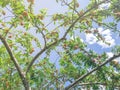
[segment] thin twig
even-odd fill
[[[66,31],[62,38],[60,38],[60,39],[45,47],[39,52],[37,54],[32,60],[28,66],[26,72],[27,75],[27,71],[28,72],[35,61],[41,54],[52,46],[56,45],[57,43],[63,41],[61,40],[65,40],[66,37],[69,32],[80,19],[83,19],[84,15],[91,11],[92,10],[96,8],[94,7],[96,7],[101,4],[105,2],[106,1],[101,2],[96,6],[96,5],[87,10],[81,15],[79,15],[79,16],[70,26]]]
[[[40,33],[41,33],[44,40],[44,46],[45,48],[47,43],[45,35],[41,29]],[[39,31],[40,28],[36,25],[35,25]]]
[[[74,3],[74,8],[70,6],[67,2],[64,1],[64,4],[68,6],[68,7],[72,9],[79,15],[81,15],[79,13],[75,8],[75,0]]]

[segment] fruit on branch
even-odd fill
[[[101,59],[102,57],[100,54],[97,58],[97,59]]]
[[[92,62],[97,63],[97,59],[92,59]]]
[[[82,14],[85,12],[81,11],[79,13],[80,15],[84,15]]]
[[[32,0],[27,0],[27,2],[30,2]]]
[[[22,15],[24,16],[28,16],[28,12],[27,11],[23,11]]]
[[[47,40],[51,38],[50,37],[48,34],[46,37]]]
[[[51,34],[54,35],[58,33],[59,32],[53,31],[52,30]]]
[[[45,19],[44,18],[44,16],[40,14],[39,13],[38,18],[41,20]]]
[[[98,30],[94,30],[94,33],[98,33]]]
[[[27,35],[27,33],[25,32],[22,34]]]
[[[5,23],[3,22],[0,24],[4,27],[5,27]]]
[[[1,14],[6,15],[6,12],[4,11],[1,12],[3,13]]]
[[[5,78],[1,78],[1,81],[5,81],[6,79]]]
[[[10,71],[8,69],[7,74],[10,74]]]
[[[9,28],[5,28],[4,30],[6,34],[7,33],[9,32]]]
[[[87,19],[86,21],[86,24],[89,25],[90,25],[90,23]]]
[[[120,16],[120,12],[117,12],[113,14],[116,14],[114,15]]]
[[[29,2],[33,4],[34,2],[34,0],[27,0],[27,2]]]
[[[54,14],[52,18],[53,18],[53,21],[56,21],[57,19],[57,14]]]
[[[20,15],[19,17],[22,21],[23,19],[23,15]]]
[[[37,41],[37,38],[32,39],[35,41]],[[26,34],[27,34],[27,33],[26,32]]]
[[[43,31],[47,29],[45,28],[44,26],[42,29]]]
[[[31,0],[32,5],[34,2],[34,0]]]
[[[66,48],[67,46],[67,44],[63,44],[63,48]]]
[[[117,66],[119,64],[118,60],[113,60],[113,62],[112,60],[110,64],[113,65]]]
[[[6,82],[6,86],[8,89],[9,85],[9,82],[7,80]]]
[[[79,48],[79,45],[75,45],[74,47],[74,51],[75,50]]]
[[[53,71],[56,73],[58,73],[58,70]]]
[[[21,20],[20,25],[23,26],[24,24],[23,20],[22,22]]]
[[[75,5],[78,9],[79,6],[79,3],[75,3]]]
[[[93,20],[94,18],[94,16],[90,16],[90,19]]]
[[[86,30],[85,32],[86,34],[90,34],[92,32],[90,30]]]
[[[43,64],[46,64],[46,62],[43,62]]]
[[[12,35],[9,35],[8,38],[12,38]]]
[[[35,51],[33,47],[30,52],[31,55],[34,51]]]

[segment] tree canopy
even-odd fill
[[[40,0],[0,0],[0,90],[24,90],[22,89],[29,90],[77,90],[85,88],[88,90],[91,88],[94,90],[101,90],[100,87],[104,88],[108,90],[120,89],[120,66],[119,62],[120,52],[119,40],[120,30],[120,0],[90,0],[86,7],[81,8],[80,0],[56,0],[56,5],[59,5],[65,9],[63,12],[54,12],[51,16],[48,12],[47,8],[36,8],[40,10],[36,14],[36,9],[34,5]],[[106,49],[110,52],[102,51],[102,50]],[[94,50],[96,48],[101,51]]]

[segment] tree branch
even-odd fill
[[[89,9],[85,11],[82,15],[77,15],[79,16],[72,24],[68,29],[64,35],[63,37],[66,37],[67,34],[76,23],[77,22],[81,19],[83,19],[84,15],[86,14],[97,7],[98,6],[103,3],[107,1],[106,0],[104,1],[103,1],[99,3],[96,5],[95,5]]]
[[[79,13],[75,8],[75,0],[74,3],[74,7],[71,7],[68,3],[63,0],[63,3],[70,8],[74,10],[72,11],[75,11],[79,16],[80,14]]]
[[[44,47],[46,47],[47,42],[45,36],[45,35],[41,29],[41,31],[40,33],[41,33],[44,40]],[[36,26],[39,31],[40,29],[37,25],[34,26]]]
[[[59,42],[60,42],[65,39],[65,38],[69,32],[80,19],[83,19],[84,15],[91,11],[91,10],[96,9],[94,8],[101,4],[105,2],[104,0],[103,2],[101,2],[96,5],[95,5],[91,8],[87,10],[81,15],[79,15],[79,16],[70,26],[66,31],[62,38],[60,38],[60,39],[45,47],[38,53],[37,54],[32,60],[28,66],[26,72],[27,75],[27,71],[28,73],[31,67],[35,61],[41,54],[52,46],[58,43]]]
[[[85,74],[79,78],[74,82],[70,85],[65,88],[65,90],[69,90],[70,89],[77,84],[82,80],[88,76],[92,73],[99,69],[108,63],[116,58],[120,57],[120,54],[116,55],[114,55],[114,56],[107,60],[103,63],[101,64],[97,67],[93,69],[89,72]]]
[[[49,45],[45,47],[38,53],[37,54],[32,60],[28,66],[26,71],[26,75],[28,71],[29,72],[30,69],[33,64],[38,57],[46,50],[50,48],[50,47],[55,45],[59,42],[65,39],[63,38],[62,38],[58,40]]]
[[[28,83],[23,72],[22,71],[18,62],[14,56],[11,50],[11,49],[6,41],[4,37],[3,38],[1,34],[0,37],[0,38],[6,49],[8,53],[16,68],[18,72],[23,84],[26,89],[26,90],[30,90],[27,88],[29,88]]]
[[[102,85],[106,86],[111,85],[111,84],[99,82],[91,82],[87,83],[79,83],[79,86],[83,86],[92,85]],[[115,85],[115,87],[120,87],[119,85]]]

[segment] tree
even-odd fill
[[[5,0],[0,2],[0,41],[1,39],[0,46],[0,90],[21,90],[25,87],[25,90],[39,90],[37,89],[46,90],[65,90],[82,88],[84,87],[88,89],[91,88],[96,89],[100,88],[100,85],[105,86],[106,89],[112,89],[120,87],[120,80],[119,76],[120,66],[118,60],[117,60],[120,55],[120,47],[114,44],[114,40],[112,39],[111,32],[116,36],[120,34],[119,28],[120,14],[120,4],[119,0],[91,0],[87,7],[84,9],[80,9],[80,5],[79,0],[56,0],[57,5],[67,6],[67,10],[63,13],[56,13],[52,15],[48,15],[47,9],[40,9],[38,14],[34,13],[34,0]],[[89,44],[97,43],[106,47],[114,47],[112,48],[108,48],[112,51],[109,58],[106,52],[100,54],[89,48]],[[81,34],[86,35],[88,43],[82,40]],[[54,61],[51,61],[51,56],[55,58],[58,59]],[[50,21],[48,25],[46,22],[46,20]],[[104,20],[108,20],[109,18],[111,19],[107,22]],[[98,27],[103,27],[103,31],[101,28]],[[58,57],[55,56],[57,53]]]

